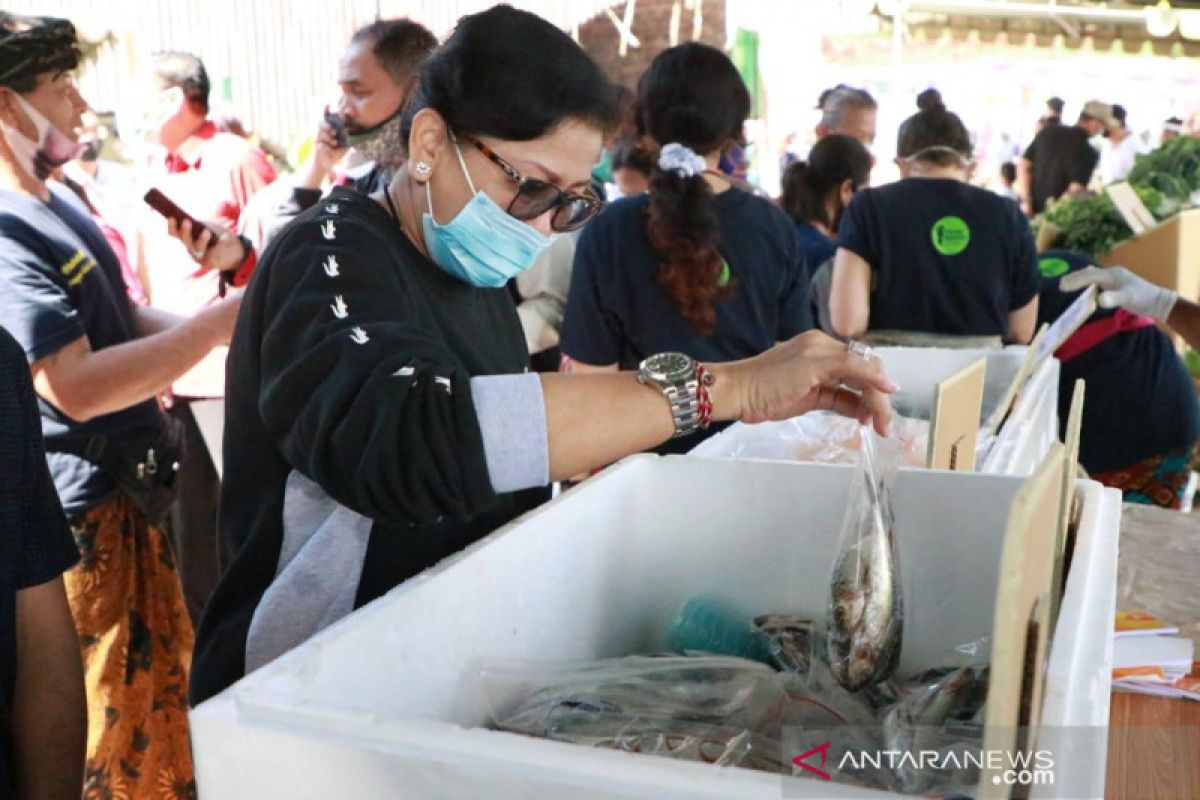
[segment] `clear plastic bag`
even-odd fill
[[[898,698],[898,691],[888,682],[868,686],[857,692],[852,692],[843,687],[834,676],[829,660],[830,648],[825,630],[815,630],[812,639],[812,653],[807,672],[803,676],[803,695],[827,709],[834,715],[834,724],[869,727],[876,725],[884,712]],[[796,724],[810,727],[819,720],[810,715],[808,719],[802,718]],[[794,708],[789,711],[794,714],[802,713],[800,708]]]
[[[979,720],[987,692],[986,667],[949,667],[925,672],[903,687],[889,706],[879,709],[877,721],[823,726],[812,725],[786,729],[781,739],[785,752],[800,755],[823,749],[824,766],[818,754],[802,759],[804,764],[821,770],[834,781],[893,792],[939,796],[973,794],[979,777],[983,728]],[[814,770],[793,762],[792,775],[813,777]]]
[[[497,662],[480,671],[497,729],[553,740],[729,766],[739,766],[779,773],[783,768],[778,739],[788,700],[782,675],[763,664],[732,657],[633,656],[624,658],[578,663]]]
[[[860,427],[862,449],[855,470],[832,577],[828,624],[828,657],[832,672],[838,683],[851,692],[887,680],[898,662],[903,632],[903,610],[899,566],[890,493],[900,460],[899,448],[889,440],[881,439],[868,427]]]
[[[855,464],[861,445],[857,421],[829,412],[813,412],[787,420],[746,425],[739,423],[699,446],[692,454],[708,457],[788,461],[811,463]],[[894,416],[895,437],[903,446],[904,466],[924,467],[927,461],[929,422],[925,420],[898,415]]]
[[[947,748],[978,747],[982,739],[982,725],[974,722],[986,702],[988,667],[965,667],[929,670],[904,689],[898,702],[889,709],[882,719],[883,746],[886,750],[914,754],[944,752]],[[891,788],[909,794],[925,792],[936,786],[940,788],[973,784],[979,771],[964,763],[946,764],[944,759],[926,759],[924,764],[905,759],[893,766]]]

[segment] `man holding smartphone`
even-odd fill
[[[85,107],[72,75],[81,57],[75,29],[67,20],[19,17],[0,12],[0,324],[20,343],[36,390],[49,470],[82,559],[62,577],[82,648],[89,716],[84,795],[159,796],[165,781],[179,796],[194,794],[185,702],[193,635],[168,539],[151,512],[169,499],[176,479],[178,424],[161,412],[155,398],[217,347],[228,344],[241,298],[218,300],[186,319],[132,304],[124,289],[119,261],[93,221],[74,207],[64,188],[47,185],[48,174],[79,154],[78,130]]]
[[[400,115],[405,102],[415,85],[415,77],[421,63],[438,44],[432,32],[408,18],[377,20],[355,32],[338,65],[338,80],[341,91],[337,104],[327,109],[314,139],[312,154],[287,181],[279,182],[253,199],[242,220],[242,230],[260,253],[273,236],[295,217],[317,203],[329,187],[335,166],[345,160],[353,165],[337,180],[369,193],[387,184],[404,160],[404,146],[400,134]],[[213,261],[227,268],[228,262],[215,253]],[[229,247],[225,259],[236,259],[239,254]]]

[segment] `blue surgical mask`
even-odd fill
[[[469,284],[484,288],[498,288],[529,267],[554,240],[508,214],[485,193],[476,190],[467,171],[461,152],[455,142],[454,147],[464,175],[474,196],[453,219],[444,224],[436,222],[432,214],[432,200],[429,182],[425,183],[430,212],[424,213],[422,220],[425,244],[433,261],[451,275]]]

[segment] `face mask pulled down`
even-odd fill
[[[73,141],[19,94],[13,93],[21,108],[34,124],[37,132],[37,140],[29,139],[17,128],[0,121],[0,128],[18,165],[29,175],[40,181],[44,181],[52,171],[79,156],[84,150],[83,146]]]
[[[425,243],[431,257],[442,269],[462,281],[481,288],[498,288],[529,267],[553,240],[508,214],[485,193],[476,190],[467,171],[461,152],[455,142],[455,151],[473,197],[453,219],[444,224],[435,221],[432,214],[432,197],[428,180],[425,185],[430,211],[423,214],[422,220]]]
[[[373,161],[386,168],[397,169],[404,161],[404,149],[401,133],[402,107],[394,114],[376,125],[369,127],[361,127],[339,115],[335,115],[344,124],[348,143],[365,161]]]

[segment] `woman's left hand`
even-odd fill
[[[852,352],[846,345],[818,331],[808,331],[755,357],[737,362],[706,365],[716,380],[711,389],[715,419],[734,419],[749,423],[786,419],[816,410],[829,410],[866,424],[870,421],[882,436],[892,435],[892,411],[888,395],[900,388],[888,378],[879,357]]]

